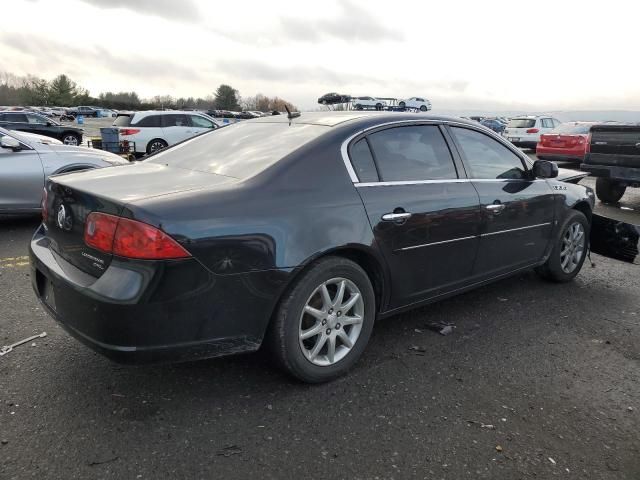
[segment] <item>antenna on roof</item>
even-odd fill
[[[285,104],[284,106],[286,110],[288,115],[288,119],[290,120],[294,118],[302,116],[300,112],[291,112],[290,108]]]

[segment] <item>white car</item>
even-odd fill
[[[361,97],[353,97],[351,103],[352,101],[352,107],[357,110],[361,110],[369,108],[375,108],[376,110],[380,110],[387,105],[385,101],[374,97],[366,96]]]
[[[37,213],[41,210],[41,203],[45,181],[50,175],[128,164],[127,160],[106,151],[77,146],[64,145],[60,141],[35,134],[11,131],[0,128],[0,215]]]
[[[398,104],[401,108],[413,108],[417,109],[421,111],[427,111],[431,110],[432,106],[430,101],[422,97],[410,97],[412,98],[404,99],[400,100]]]
[[[119,114],[112,125],[119,128],[119,141],[129,141],[133,146],[133,151],[137,154],[151,154],[187,139],[222,126],[206,114],[192,111],[143,111]]]
[[[549,133],[562,123],[560,121],[550,116],[531,116],[520,116],[512,118],[508,123],[502,134],[508,140],[515,145],[519,147],[526,148],[535,149],[537,144],[540,140],[540,135]]]

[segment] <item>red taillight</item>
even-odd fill
[[[119,134],[122,135],[134,135],[140,132],[140,129],[132,129],[124,128],[119,130]]]
[[[532,128],[527,130],[526,129],[526,133],[530,134],[531,133],[538,133],[539,131],[540,130],[536,128]]]
[[[189,253],[176,241],[158,228],[144,223],[129,219],[101,213],[93,212],[86,219],[84,238],[87,245],[102,251],[127,258],[148,259],[170,259],[191,257]]]
[[[41,204],[42,210],[42,218],[43,222],[47,222],[48,218],[48,206],[47,208],[48,200],[48,193],[46,187],[45,187],[43,191],[43,195]]]

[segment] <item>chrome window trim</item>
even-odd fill
[[[374,186],[368,184],[391,184],[400,185],[406,183],[401,181],[395,182],[360,182],[358,177],[351,163],[348,153],[348,147],[351,141],[357,137],[369,131],[383,127],[408,124],[419,125],[451,125],[466,128],[486,134],[488,129],[484,127],[477,128],[473,125],[453,120],[427,119],[413,119],[409,120],[401,120],[382,123],[365,128],[353,134],[343,141],[341,145],[341,156],[350,178],[353,184],[357,186]],[[516,148],[502,137],[490,131],[488,137],[493,138],[503,145],[520,158],[529,168],[531,165],[527,160],[528,156]],[[447,182],[459,180],[490,181],[495,181],[491,179],[466,179],[456,178],[458,179],[424,180],[408,181],[408,184],[416,184],[416,182],[427,182],[442,181]],[[524,180],[522,179],[499,179],[503,181]]]
[[[355,182],[354,185],[357,188],[366,187],[387,186],[410,185],[435,184],[456,183],[474,183],[479,182],[486,183],[527,182],[546,182],[546,179],[525,180],[527,179],[468,179],[438,179],[428,180],[406,181],[369,182]]]

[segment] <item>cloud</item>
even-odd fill
[[[82,2],[101,9],[116,9],[120,8],[130,10],[143,15],[151,15],[170,20],[199,22],[201,17],[199,9],[193,0],[88,0],[81,0]]]
[[[171,72],[170,79],[178,81],[200,82],[205,81],[200,69],[192,68],[164,59],[161,63],[152,58],[138,57],[134,58],[130,56],[124,57],[116,56],[104,47],[100,46],[81,48],[31,35],[15,33],[0,33],[0,47],[13,49],[20,54],[18,61],[27,57],[31,57],[44,67],[53,67],[60,73],[66,72],[70,73],[82,71],[85,75],[91,72],[96,75],[95,68],[102,68],[141,83],[159,78],[165,81],[167,77],[167,72]],[[37,75],[39,72],[30,72]]]
[[[345,0],[340,4],[342,10],[341,14],[325,19],[321,19],[314,22],[290,17],[284,17],[280,21],[283,31],[290,37],[299,41],[313,42],[322,39],[335,39],[347,42],[366,42],[401,41],[404,37],[396,22],[394,22],[395,28],[385,25],[370,14],[367,9],[357,5],[349,0]]]

